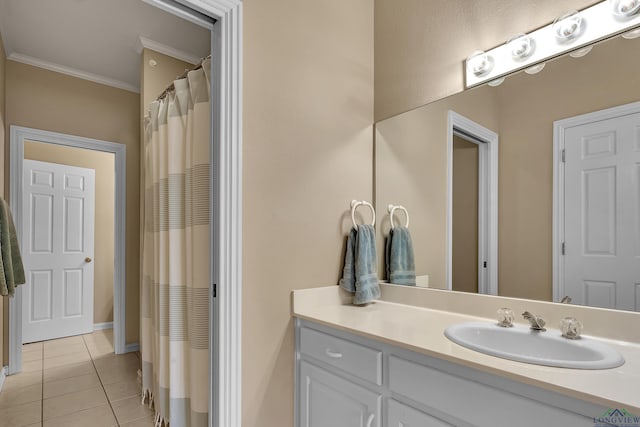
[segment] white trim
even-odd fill
[[[113,322],[103,322],[101,323],[94,323],[93,328],[94,331],[102,330],[113,329]]]
[[[69,67],[58,64],[23,54],[13,52],[7,56],[7,60],[11,60],[17,62],[45,69],[96,83],[140,94],[140,87],[123,81]]]
[[[132,343],[126,344],[125,349],[125,353],[127,353],[136,352],[140,350],[140,344],[136,342],[137,343]]]
[[[447,289],[452,290],[452,247],[453,177],[453,146],[454,128],[487,143],[481,145],[480,156],[479,208],[478,212],[479,232],[478,292],[498,296],[498,149],[498,135],[494,132],[453,111],[449,111],[447,125],[447,214],[446,237],[446,279]],[[483,267],[483,261],[487,261],[487,268]]]
[[[199,62],[201,58],[196,55],[172,47],[147,38],[139,35],[137,53],[141,54],[143,49],[149,49],[167,56],[169,56],[191,64],[195,64]]]
[[[239,427],[242,423],[242,333],[242,110],[242,2],[238,0],[175,0],[180,4],[215,19],[212,31],[212,71],[211,94],[212,104],[212,148],[211,153],[212,174],[211,201],[212,283],[217,284],[217,297],[210,300],[210,358],[212,379],[209,410],[209,425],[216,427]],[[166,0],[144,0],[148,3],[173,13],[167,5],[174,2]]]
[[[565,265],[561,250],[561,244],[565,241],[564,216],[564,206],[565,196],[564,192],[565,170],[561,156],[565,146],[565,133],[569,128],[632,114],[640,113],[640,101],[559,120],[554,122],[553,131],[553,211],[552,244],[552,276],[553,302],[560,302],[566,294],[564,281],[565,273]]]
[[[1,392],[6,378],[8,367],[9,366],[2,366],[0,369],[0,392]]]
[[[210,30],[213,30],[215,19],[204,11],[198,11],[191,7],[190,8],[187,0],[186,5],[181,4],[180,0],[142,0],[143,2],[158,8],[173,15]]]
[[[24,141],[27,140],[93,150],[113,153],[115,157],[114,248],[114,346],[116,355],[125,352],[125,315],[126,309],[125,281],[126,197],[126,146],[121,144],[93,139],[11,125],[10,130],[10,203],[19,241],[24,248],[22,232],[22,185],[24,150]],[[9,374],[14,374],[20,372],[22,368],[22,319],[21,315],[22,299],[22,287],[18,286],[14,298],[9,298]]]

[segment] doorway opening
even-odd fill
[[[125,347],[125,240],[126,146],[116,143],[15,126],[11,126],[11,206],[20,245],[25,253],[27,246],[25,228],[33,224],[25,208],[30,205],[25,188],[34,181],[24,179],[25,173],[30,172],[24,167],[34,160],[25,160],[25,158],[41,156],[45,150],[62,156],[69,155],[71,149],[84,149],[113,156],[113,248],[112,253],[113,265],[112,278],[113,312],[113,346],[117,354],[138,349]],[[9,374],[22,371],[22,352],[24,320],[24,309],[26,303],[32,305],[35,299],[23,300],[31,294],[19,286],[14,297],[9,301],[9,353]],[[86,259],[79,261],[84,264],[68,271],[68,286],[79,285],[72,279],[84,276],[86,268],[93,260],[93,252],[88,256],[83,249],[79,256]],[[78,182],[72,182],[74,178],[62,179],[61,183],[70,186],[74,184],[85,185],[85,179],[76,173]],[[43,292],[39,297],[45,311],[48,306],[53,311],[53,306],[45,301],[47,292]],[[54,170],[48,171],[41,167],[43,177],[50,177],[53,186]],[[45,272],[41,275],[43,288],[49,289],[46,278],[51,276]],[[34,332],[29,340],[40,340],[32,337],[43,337],[42,333],[47,333],[45,326],[44,331]],[[78,201],[77,196],[67,207],[61,207],[60,211],[70,211],[74,203]],[[54,200],[54,194],[42,196],[43,201]],[[80,308],[83,301],[68,301]],[[107,326],[108,322],[99,322],[98,328]],[[90,324],[92,329],[95,322],[91,314]],[[90,303],[93,312],[93,297],[90,302],[84,301],[85,305]],[[87,246],[84,238],[78,245]],[[61,224],[62,228],[70,229],[67,224]],[[75,335],[79,330],[74,329],[71,334]],[[48,166],[45,162],[38,166]],[[44,218],[44,225],[49,222]],[[54,234],[49,233],[51,240]],[[52,269],[44,269],[52,273]],[[78,208],[77,212],[85,210]]]
[[[498,134],[452,111],[449,111],[447,133],[447,208],[447,289],[451,290],[498,295],[497,217],[498,187]]]

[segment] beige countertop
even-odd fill
[[[518,362],[487,355],[457,345],[444,337],[444,329],[453,324],[472,321],[494,322],[494,319],[386,301],[377,301],[366,306],[356,306],[349,304],[337,286],[297,291],[293,292],[293,316],[316,322],[359,335],[381,341],[430,356],[466,366],[607,407],[625,409],[634,414],[640,414],[640,344],[631,342],[610,340],[586,336],[606,342],[620,352],[625,359],[625,364],[617,368],[601,370],[584,370],[549,367]]]

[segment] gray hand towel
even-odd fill
[[[380,297],[380,289],[378,284],[377,269],[377,260],[375,242],[375,231],[372,225],[359,225],[358,230],[352,229],[347,239],[347,247],[345,257],[345,265],[343,271],[343,276],[340,282],[340,286],[347,291],[355,294],[353,303],[358,305],[368,303]]]
[[[387,276],[390,283],[394,284],[414,286],[416,285],[414,254],[410,232],[407,227],[396,227],[390,230],[390,233],[387,239],[385,254],[387,269]]]
[[[11,215],[9,207],[5,201],[0,198],[0,295],[5,296],[14,294],[16,285],[25,284],[25,276],[17,239],[16,230]]]

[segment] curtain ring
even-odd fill
[[[366,201],[359,201],[355,199],[351,201],[351,217],[353,225],[353,228],[357,229],[358,225],[356,222],[355,217],[355,213],[356,209],[360,206],[366,206],[370,208],[372,215],[372,221],[371,225],[374,226],[375,224],[376,217],[375,213],[375,209],[373,208],[372,204]]]
[[[405,227],[408,228],[409,226],[409,215],[407,210],[404,206],[400,205],[396,205],[390,204],[388,206],[388,210],[390,218],[391,229],[395,228],[393,217],[396,209],[401,210],[403,211],[405,215],[406,221]]]

